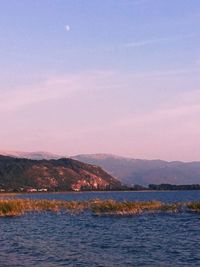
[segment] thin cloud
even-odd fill
[[[150,2],[155,1],[153,0],[133,0],[135,1],[131,0],[129,1],[123,1],[123,3],[121,4],[128,5],[138,5]]]
[[[127,43],[126,42],[123,46],[128,48],[131,47],[129,48],[140,47],[145,46],[158,43],[174,41],[185,39],[187,39],[191,38],[195,36],[194,34],[186,34],[188,35],[179,36],[167,37],[151,39],[143,40],[139,41],[135,41]]]
[[[125,44],[124,47],[138,47],[145,46],[151,44],[158,43],[163,41],[167,41],[169,39],[165,38],[159,38],[157,39],[152,39],[140,41],[136,41],[128,43]]]
[[[147,3],[151,1],[152,0],[137,0],[132,3],[136,5],[140,4]]]
[[[1,95],[0,93],[0,111],[14,111],[22,108],[26,108],[32,105],[37,104],[49,101],[57,101],[66,97],[71,97],[75,96],[79,93],[84,91],[85,92],[90,91],[94,92],[95,90],[104,86],[104,81],[109,81],[112,76],[112,72],[94,71],[89,72],[84,72],[76,74],[69,74],[61,76],[49,78],[36,85],[28,87],[22,88],[17,88],[14,90],[3,90],[2,93],[0,88]]]
[[[111,94],[116,90],[120,91],[122,89],[130,91],[133,87],[132,93],[135,92],[135,96],[142,90],[150,90],[149,83],[152,83],[151,90],[159,90],[162,84],[168,84],[168,88],[173,86],[167,83],[176,77],[173,83],[174,88],[179,87],[184,83],[184,88],[199,73],[198,69],[172,69],[170,70],[149,71],[139,72],[121,73],[113,71],[91,71],[72,74],[68,74],[49,78],[35,85],[28,87],[21,87],[14,90],[1,90],[0,99],[1,104],[0,109],[1,113],[8,110],[13,111],[20,109],[27,108],[31,105],[42,105],[46,102],[53,101],[59,102],[59,99],[68,98],[77,100],[80,99],[80,94],[89,92],[90,95],[98,95],[100,91],[105,93],[105,97],[108,93]]]

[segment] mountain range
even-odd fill
[[[85,163],[94,165],[99,166],[105,171],[117,179],[122,183],[129,186],[132,185],[137,184],[146,186],[150,184],[178,184],[176,185],[185,184],[200,184],[200,162],[188,162],[174,161],[170,162],[161,160],[153,160],[135,159],[113,155],[107,154],[84,154],[71,157],[71,158]],[[49,159],[58,159],[62,157],[58,155],[46,152],[20,152],[14,151],[6,152],[0,151],[0,154],[7,155],[19,158],[38,159],[36,160]]]
[[[176,185],[185,184],[200,184],[200,162],[185,162],[175,161],[171,162],[160,160],[152,160],[134,159],[112,155],[104,154],[91,154],[87,155],[85,154],[83,155],[78,155],[72,158],[79,160],[83,162],[97,165],[102,167],[106,171],[118,179],[124,184],[129,185],[137,184],[145,186],[151,184],[178,184]]]

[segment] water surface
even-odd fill
[[[103,267],[126,266],[200,266],[200,237],[199,233],[200,223],[200,215],[195,213],[165,214],[150,214],[128,217],[97,217],[87,213],[72,215],[64,213],[55,214],[46,212],[39,214],[27,214],[23,216],[14,218],[0,218],[0,266],[23,266],[42,266],[46,267],[57,266]],[[200,200],[200,191],[172,191],[170,192],[105,192],[46,194],[26,194],[19,196],[23,198],[37,198],[77,200],[87,200],[92,198],[126,200],[159,200],[168,202],[181,201]]]

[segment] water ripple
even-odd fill
[[[89,214],[79,214],[73,215],[58,213],[60,214],[46,213],[37,214],[28,214],[21,217],[0,219],[0,267],[30,267],[34,266],[49,267],[66,266],[79,267],[97,267],[168,266],[200,266],[200,237],[199,233],[200,221],[200,215],[193,213],[167,214],[144,214],[139,216],[127,217],[96,217]],[[162,195],[150,195],[154,199],[172,201],[175,197],[173,193],[169,192]],[[117,199],[125,198],[125,193],[115,193],[99,195],[104,198],[113,196]],[[60,199],[67,196],[63,194],[59,195],[58,194],[52,195],[49,194],[45,196]],[[140,200],[145,200],[149,199],[149,193],[140,194]],[[191,196],[187,191],[184,201],[191,199],[195,200],[193,195]],[[91,194],[84,193],[83,195],[78,194],[79,198],[84,196],[84,200],[90,198]],[[175,201],[183,200],[185,194],[181,193],[181,195],[176,194],[177,198]],[[138,194],[131,196],[128,192],[127,199],[138,197]],[[199,194],[195,193],[196,200],[199,200]],[[32,197],[39,197],[39,194]]]

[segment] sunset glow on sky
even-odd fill
[[[85,153],[111,153],[136,158],[175,160],[200,160],[200,11],[200,0],[194,0],[90,0],[86,1],[78,0],[19,0],[1,0],[0,5],[0,119],[1,124],[0,137],[0,149],[5,150],[35,151],[40,150],[69,155]]]

